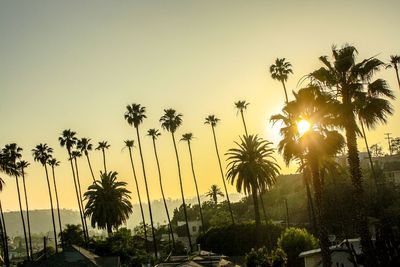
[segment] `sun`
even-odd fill
[[[298,131],[300,135],[302,135],[310,129],[310,124],[307,120],[301,119],[303,120],[300,120],[297,124]]]

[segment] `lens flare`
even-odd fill
[[[306,120],[302,119],[304,120],[299,121],[297,124],[298,131],[300,135],[302,135],[310,129],[310,123]]]

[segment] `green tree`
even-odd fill
[[[394,68],[398,84],[399,90],[400,88],[400,81],[399,74],[400,56],[398,55],[391,55],[389,64],[386,65],[386,68]]]
[[[96,150],[101,150],[102,152],[103,157],[104,173],[107,173],[106,163],[106,159],[105,150],[106,150],[110,148],[110,143],[109,145],[107,141],[100,141],[102,142],[98,142],[98,147],[97,145]]]
[[[175,109],[164,109],[164,115],[160,119],[161,125],[163,129],[171,133],[174,148],[176,157],[180,187],[181,194],[184,211],[186,226],[187,235],[189,240],[190,252],[192,249],[192,245],[190,233],[189,228],[187,212],[186,207],[183,187],[181,171],[180,164],[179,156],[176,144],[175,135],[176,130],[181,126],[182,122],[182,114],[177,113]]]
[[[90,171],[92,176],[93,182],[95,181],[95,178],[91,164],[91,162],[89,156],[89,150],[90,152],[93,148],[93,145],[90,143],[91,139],[87,138],[82,138],[77,140],[77,149],[80,150],[81,153],[84,153],[87,160]]]
[[[66,224],[64,229],[59,234],[60,239],[64,240],[66,246],[75,245],[80,246],[84,245],[85,242],[83,238],[82,239],[83,233],[83,229],[82,231],[81,225],[67,224]]]
[[[153,148],[155,156],[157,167],[159,179],[160,188],[167,217],[169,230],[171,236],[173,249],[175,250],[175,240],[173,232],[169,213],[167,203],[165,197],[163,188],[162,177],[159,160],[156,146],[156,142],[157,138],[162,134],[156,129],[149,129],[147,135],[151,137],[153,142]]]
[[[108,173],[101,173],[100,180],[96,180],[96,182],[88,187],[88,191],[84,193],[84,197],[87,202],[85,208],[85,215],[90,218],[92,227],[96,227],[107,230],[109,237],[112,233],[113,228],[117,229],[121,225],[126,222],[129,216],[132,212],[132,206],[129,195],[131,192],[126,189],[127,182],[117,181],[117,172],[110,172]]]
[[[275,60],[275,64],[271,65],[269,69],[272,78],[281,82],[284,90],[285,95],[286,103],[289,102],[285,82],[287,81],[288,77],[289,74],[293,74],[292,67],[291,63],[284,60],[287,60],[284,58],[278,58]]]
[[[276,178],[279,174],[279,168],[273,155],[274,151],[271,147],[272,143],[265,140],[263,140],[256,135],[242,136],[239,143],[235,142],[237,148],[229,149],[226,154],[228,157],[228,165],[227,178],[232,184],[236,183],[236,188],[238,192],[244,191],[246,195],[251,193],[253,199],[256,225],[256,239],[257,241],[261,223],[259,211],[258,200],[257,196],[260,189],[264,189],[271,186],[276,182]]]
[[[50,183],[47,166],[47,161],[52,158],[53,149],[47,146],[49,145],[45,144],[42,144],[42,143],[38,145],[33,149],[32,150],[33,156],[35,161],[41,163],[45,170],[46,179],[47,181],[51,213],[53,226],[54,236],[55,247],[56,253],[58,252],[57,235],[55,220],[54,216],[53,203],[52,195],[51,190]]]
[[[182,135],[181,141],[186,141],[188,145],[189,154],[190,158],[191,168],[195,186],[197,197],[199,207],[199,211],[202,224],[202,231],[204,231],[204,222],[202,210],[201,205],[200,197],[198,189],[197,181],[194,167],[193,158],[191,147],[191,142],[193,138],[193,134],[191,133],[186,133]]]
[[[220,119],[218,118],[214,115],[210,115],[205,118],[205,124],[206,124],[210,125],[212,130],[215,148],[218,162],[222,181],[223,181],[224,189],[228,204],[228,206],[232,222],[232,224],[235,224],[233,213],[231,206],[231,204],[228,193],[225,180],[225,176],[223,170],[220,156],[216,137],[215,128]]]
[[[57,186],[56,182],[55,167],[58,167],[60,163],[56,158],[50,158],[52,159],[48,159],[47,164],[51,167],[52,171],[52,174],[54,189],[56,201],[57,211],[59,227],[59,231],[60,233],[63,231],[62,226],[60,212],[59,203]],[[60,239],[62,248],[64,248],[64,244],[63,235],[61,234],[59,234]]]
[[[346,45],[339,49],[332,47],[333,60],[331,63],[327,56],[319,57],[324,66],[310,74],[310,77],[322,85],[335,96],[339,96],[341,106],[338,110],[340,117],[341,124],[345,130],[348,155],[348,161],[350,168],[350,173],[354,191],[353,195],[356,206],[355,211],[355,219],[364,254],[366,255],[366,266],[373,266],[375,261],[368,229],[368,225],[365,208],[363,181],[358,153],[357,134],[360,132],[356,122],[357,115],[362,118],[363,122],[369,128],[373,127],[379,122],[385,123],[388,115],[392,114],[392,107],[386,98],[390,99],[394,97],[392,92],[388,87],[386,81],[382,79],[373,80],[373,76],[380,68],[384,66],[384,63],[374,57],[367,58],[357,64],[355,59],[357,52],[356,48],[350,45]]]
[[[224,195],[218,186],[214,184],[215,185],[212,185],[210,189],[206,194],[206,196],[210,197],[213,201],[216,206],[218,203],[218,196],[224,197]]]
[[[133,159],[132,150],[134,146],[134,140],[125,140],[124,142],[126,147],[128,148],[132,170],[136,188],[137,193],[138,197],[139,205],[141,213],[143,228],[144,238],[145,242],[145,246],[147,249],[147,230],[145,226],[146,225],[143,208],[141,199],[139,187],[137,179],[136,172]]]
[[[140,137],[139,131],[139,127],[143,122],[144,119],[147,118],[146,114],[146,108],[138,104],[132,104],[126,106],[127,111],[125,112],[124,117],[130,126],[134,126],[136,130],[136,134],[139,147],[140,156],[142,165],[143,177],[144,179],[148,204],[150,220],[151,227],[153,240],[154,253],[157,258],[157,245],[155,231],[151,206],[151,202],[148,187],[146,172],[143,154]]]

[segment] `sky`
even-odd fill
[[[294,72],[286,84],[289,90],[297,91],[300,78],[321,66],[318,56],[329,55],[333,44],[340,46],[347,43],[357,46],[360,59],[376,55],[386,62],[391,54],[400,54],[400,38],[398,33],[400,1],[141,1],[10,1],[0,0],[0,146],[15,142],[24,149],[23,158],[32,164],[27,170],[27,183],[31,210],[49,208],[46,179],[42,165],[33,161],[31,150],[37,144],[46,143],[54,149],[54,156],[63,163],[56,170],[61,208],[77,209],[73,183],[65,149],[60,147],[58,138],[63,129],[72,129],[81,137],[89,137],[95,143],[106,139],[112,146],[107,152],[107,170],[117,170],[119,179],[127,182],[132,194],[132,202],[137,202],[127,150],[122,150],[125,139],[136,139],[134,129],[127,124],[123,117],[126,105],[137,102],[146,107],[148,117],[140,127],[142,143],[151,199],[161,199],[151,138],[145,135],[149,128],[161,128],[159,121],[165,108],[173,108],[183,115],[183,123],[176,134],[179,139],[183,133],[192,132],[196,138],[191,142],[200,193],[207,192],[213,183],[222,187],[210,126],[204,125],[204,117],[214,113],[221,121],[216,130],[222,156],[243,133],[241,121],[234,107],[234,101],[245,100],[250,103],[245,115],[249,131],[278,144],[280,127],[269,124],[270,116],[279,112],[284,100],[284,93],[280,83],[271,79],[268,68],[277,57],[284,57],[292,63]],[[161,129],[162,135],[157,142],[166,196],[173,199],[181,197],[171,135]],[[387,123],[368,133],[370,144],[379,143],[385,147],[384,133],[389,132],[400,137],[400,112],[396,112]],[[195,191],[186,143],[178,142],[185,194],[189,197],[195,196]],[[0,197],[5,210],[18,210],[15,179],[3,175],[6,185]],[[376,75],[387,80],[398,98],[400,96],[393,70],[383,70]],[[82,187],[87,188],[92,178],[83,157],[79,162]],[[94,150],[90,155],[97,176],[102,168],[102,153]],[[143,200],[145,195],[138,150],[134,149],[134,156]],[[294,173],[297,166],[285,167],[277,154],[283,173]],[[400,109],[400,99],[393,102],[396,110]],[[228,191],[235,192],[235,188],[229,184]],[[366,150],[360,139],[360,150]]]

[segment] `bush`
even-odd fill
[[[268,250],[264,247],[257,250],[253,249],[247,254],[246,255],[246,266],[249,267],[282,267],[286,266],[286,255],[284,251],[278,248],[270,253],[269,254]]]
[[[278,239],[278,247],[286,253],[287,257],[287,267],[293,267],[304,266],[304,260],[298,257],[301,252],[312,249],[316,248],[318,245],[317,239],[311,234],[304,229],[296,228],[292,227],[286,229]]]
[[[231,256],[243,256],[253,248],[257,246],[255,236],[256,233],[255,224],[237,224],[233,225],[230,225],[210,228],[207,232],[199,236],[196,243],[200,243],[203,249]],[[272,250],[276,245],[277,240],[282,231],[281,227],[269,223],[268,225],[261,225],[261,231],[258,233],[261,244],[265,246],[268,250]]]

